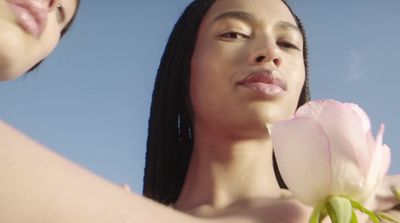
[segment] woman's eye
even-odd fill
[[[237,32],[228,32],[226,33],[225,33],[219,36],[222,38],[227,39],[243,39],[248,38],[248,36],[244,34]]]
[[[299,50],[301,49],[294,44],[288,41],[281,41],[277,43],[279,44],[278,45],[281,47],[291,49]]]
[[[56,9],[57,11],[57,19],[59,23],[63,23],[65,20],[65,9],[62,4],[58,4]]]

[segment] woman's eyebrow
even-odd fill
[[[253,15],[243,11],[228,11],[230,12],[225,12],[221,14],[214,18],[213,23],[224,19],[231,18],[237,19],[245,22],[253,24],[256,23],[256,19]]]
[[[293,31],[297,33],[298,35],[302,36],[302,32],[301,32],[300,28],[293,24],[289,22],[284,21],[280,21],[275,24],[275,29],[279,30],[288,31]]]

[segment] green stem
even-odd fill
[[[377,213],[377,215],[380,219],[385,220],[389,222],[396,223],[400,223],[399,221],[393,218],[389,215],[381,212],[382,213]]]
[[[355,214],[354,210],[352,210],[352,216],[351,223],[358,223],[358,219],[356,213]]]
[[[360,203],[350,200],[351,203],[353,208],[354,208],[368,215],[373,222],[376,223],[380,223],[379,218],[375,213],[369,210],[360,204]]]
[[[309,221],[309,223],[320,223],[320,218],[321,210],[323,206],[322,204],[321,206],[319,206],[315,207],[312,213],[311,217]]]

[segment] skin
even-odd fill
[[[40,145],[0,120],[0,177],[2,184],[0,191],[0,222],[15,223],[41,223],[46,222],[69,223],[108,223],[112,222],[125,223],[137,222],[158,223],[162,219],[167,223],[199,223],[204,222],[165,207],[135,194],[131,193],[127,189],[99,177]]]
[[[301,223],[307,222],[310,210],[291,197],[288,193],[282,195],[281,199],[254,199],[250,202],[229,206],[218,215],[214,214],[207,217],[196,217],[184,214],[154,202],[135,194],[130,193],[127,189],[101,178],[53,152],[0,121],[0,178],[3,182],[0,191],[0,222],[15,223],[34,223],[51,222],[68,223],[72,222],[81,223],[137,222],[156,223],[250,223],[286,222]],[[390,195],[387,186],[392,185],[400,185],[399,177],[389,177],[380,191],[380,199],[384,200],[383,204],[389,207],[396,203]]]
[[[270,123],[287,118],[295,111],[305,77],[305,71],[302,48],[303,42],[301,35],[297,29],[296,23],[288,8],[281,1],[273,0],[220,0],[215,2],[203,20],[200,29],[192,60],[190,88],[191,98],[194,114],[194,150],[185,185],[176,205],[178,209],[191,212],[198,216],[220,214],[218,210],[230,206],[235,206],[239,203],[281,198],[283,193],[280,189],[275,178],[272,162],[272,144],[264,123]],[[248,75],[262,69],[277,70],[281,78],[287,83],[287,89],[275,97],[259,91],[241,86],[239,82]],[[231,12],[245,13],[251,20],[235,16]]]
[[[304,82],[305,74],[303,55],[303,39],[289,10],[280,0],[217,0],[202,20],[191,64],[190,94],[193,111],[194,133],[194,148],[189,168],[182,191],[174,207],[179,210],[201,218],[232,219],[233,216],[246,219],[250,222],[263,222],[267,219],[273,222],[307,222],[312,210],[300,203],[287,191],[279,188],[274,174],[272,162],[272,144],[265,125],[287,118],[295,111]],[[260,69],[276,70],[287,85],[287,89],[277,96],[272,96],[260,91],[244,87],[239,84],[244,77]],[[376,204],[375,211],[380,204],[374,197],[371,202]],[[361,222],[367,220],[361,216]]]
[[[207,128],[207,131],[212,130],[212,126],[219,130],[210,132],[218,135],[222,133],[236,137],[241,137],[253,136],[258,133],[265,136],[265,123],[277,121],[287,118],[295,111],[302,87],[304,83],[305,71],[302,51],[303,41],[300,31],[293,27],[297,27],[293,17],[285,5],[279,1],[240,1],[218,0],[211,8],[203,20],[200,29],[192,60],[190,89],[192,104],[195,114],[194,122],[196,127],[196,131]],[[245,76],[263,69],[276,70],[281,74],[277,75],[287,82],[287,89],[281,96],[272,98],[257,91],[250,90],[238,84]],[[234,15],[220,16],[228,12],[242,12],[248,14],[252,19],[245,19]],[[284,26],[278,26],[285,23],[289,24]],[[262,57],[263,61],[256,61]]]
[[[213,29],[208,30],[207,24],[224,11],[239,7],[256,15],[260,12],[265,13],[266,8],[272,7],[280,10],[277,18],[289,22],[293,22],[282,4],[277,0],[218,0],[212,7],[202,23],[202,30],[193,57],[191,85],[191,98],[194,110],[195,135],[194,152],[183,191],[174,207],[182,212],[166,207],[129,192],[129,190],[99,177],[54,153],[0,121],[0,179],[4,182],[0,188],[0,222],[16,223],[23,222],[33,223],[40,222],[79,222],[92,223],[113,222],[216,223],[307,222],[311,210],[292,197],[289,192],[279,188],[272,169],[272,145],[268,134],[266,134],[265,122],[272,122],[286,117],[294,111],[304,78],[304,69],[296,52],[287,51],[276,43],[268,42],[270,47],[259,47],[259,37],[270,38],[276,37],[276,33],[272,31],[276,20],[265,20],[257,30],[259,35],[255,38],[238,43],[236,38],[227,42],[220,38],[211,38]],[[240,88],[230,80],[241,79],[252,66],[276,66],[287,81],[289,89],[279,97],[266,97],[258,92]],[[384,208],[390,208],[399,203],[390,194],[389,188],[394,185],[400,185],[400,180],[398,176],[385,180],[379,192],[380,198],[371,202],[377,210],[381,208],[383,203],[376,202],[380,199],[386,201]],[[264,58],[281,58],[265,60],[262,65],[253,63],[248,59],[261,55],[279,55]],[[206,59],[212,56],[225,66],[219,69],[216,62]],[[255,48],[245,49],[236,44],[248,44]],[[246,117],[254,126],[241,121],[240,116]],[[228,97],[218,103],[212,96],[220,98]],[[204,117],[213,118],[214,123],[206,121]],[[210,104],[218,109],[206,109]],[[268,107],[273,110],[264,114]],[[211,46],[201,45],[208,42]],[[209,67],[200,67],[200,63]],[[257,20],[263,20],[259,15]],[[218,116],[221,120],[211,116]],[[238,55],[229,55],[237,52]],[[227,65],[234,66],[228,69]]]
[[[40,61],[47,57],[54,49],[60,40],[61,31],[71,19],[75,12],[77,4],[76,0],[39,0],[34,3],[41,7],[47,9],[47,22],[44,31],[37,37],[26,31],[17,21],[15,15],[10,8],[7,0],[0,0],[0,28],[1,32],[0,39],[0,81],[14,79],[25,73],[32,67]]]

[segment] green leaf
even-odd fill
[[[315,207],[310,218],[309,223],[319,223],[320,221],[320,217],[321,207],[323,206],[317,206],[319,207]]]
[[[352,216],[351,223],[358,223],[358,219],[356,214],[352,208]]]
[[[326,206],[328,207],[326,208],[329,216],[332,223],[338,223],[338,221],[335,210],[333,208],[329,202]]]
[[[368,215],[370,218],[374,223],[378,223],[380,222],[378,216],[373,212],[369,210],[363,206],[359,203],[355,201],[350,201],[352,205],[352,207]]]
[[[320,222],[322,222],[325,217],[328,216],[328,211],[326,206],[329,206],[326,204],[322,206],[321,205],[320,214],[320,218],[319,216]]]
[[[349,199],[342,197],[334,196],[329,199],[329,205],[331,208],[328,207],[328,212],[331,218],[332,222],[343,223],[350,223],[352,219],[352,207],[351,203]]]

